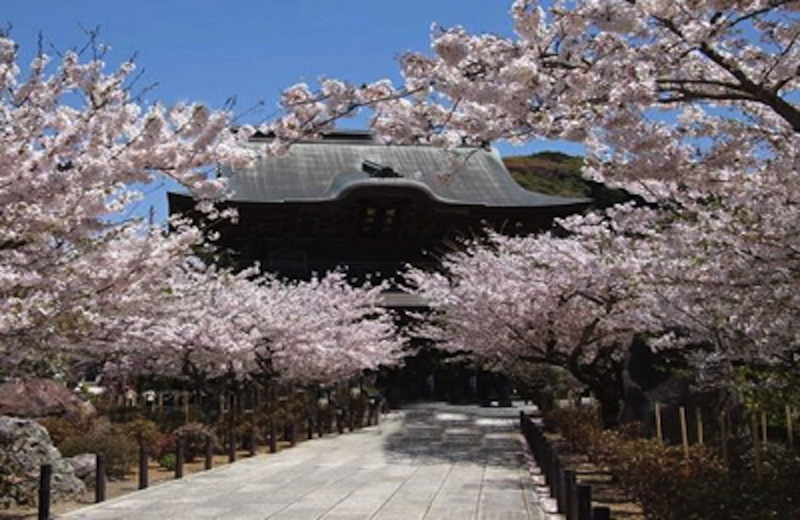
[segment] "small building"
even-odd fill
[[[526,190],[514,181],[497,153],[486,147],[464,147],[451,152],[429,146],[391,146],[380,143],[369,132],[332,132],[320,140],[296,143],[284,157],[263,157],[250,169],[222,169],[220,174],[229,180],[230,198],[225,204],[238,210],[238,224],[223,224],[219,246],[232,253],[236,266],[244,267],[258,261],[263,269],[298,280],[345,265],[350,276],[360,281],[368,276],[391,279],[405,264],[434,265],[436,257],[456,246],[459,238],[479,235],[486,226],[508,234],[530,234],[550,228],[553,219],[585,209],[589,200],[550,196]],[[171,213],[191,211],[194,203],[189,196],[172,193],[168,195]],[[269,137],[255,137],[246,145],[257,149],[268,146]]]

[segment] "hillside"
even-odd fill
[[[541,152],[526,156],[518,156],[504,157],[503,161],[514,179],[524,188],[546,194],[573,197],[588,197],[595,200],[594,206],[598,208],[604,208],[629,199],[630,195],[621,190],[609,188],[605,185],[582,178],[580,170],[583,161],[582,157],[569,155],[559,152]]]

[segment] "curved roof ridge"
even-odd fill
[[[334,141],[322,142],[298,142],[282,157],[265,156],[257,160],[254,167],[246,169],[222,168],[221,175],[228,178],[231,192],[231,201],[252,202],[315,201],[333,200],[358,186],[412,187],[421,190],[441,203],[506,207],[567,206],[586,204],[589,200],[553,196],[527,190],[518,185],[511,176],[496,151],[482,148],[462,148],[447,150],[431,146],[403,145],[377,145],[373,142]],[[252,147],[268,146],[265,141],[254,140],[247,144]],[[365,160],[373,173],[371,176],[364,173]]]

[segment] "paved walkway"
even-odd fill
[[[261,455],[75,511],[60,518],[95,520],[126,519],[243,519],[344,520],[356,519],[409,520],[414,519],[453,520],[475,519],[540,520],[546,518],[538,505],[534,489],[523,463],[518,425],[519,410],[426,404],[391,414],[380,425],[347,434],[308,441],[274,455]]]

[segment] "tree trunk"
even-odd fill
[[[614,384],[612,380],[604,384],[589,384],[589,388],[600,406],[600,412],[603,425],[606,429],[615,427],[619,425],[622,408],[623,392],[622,387]]]

